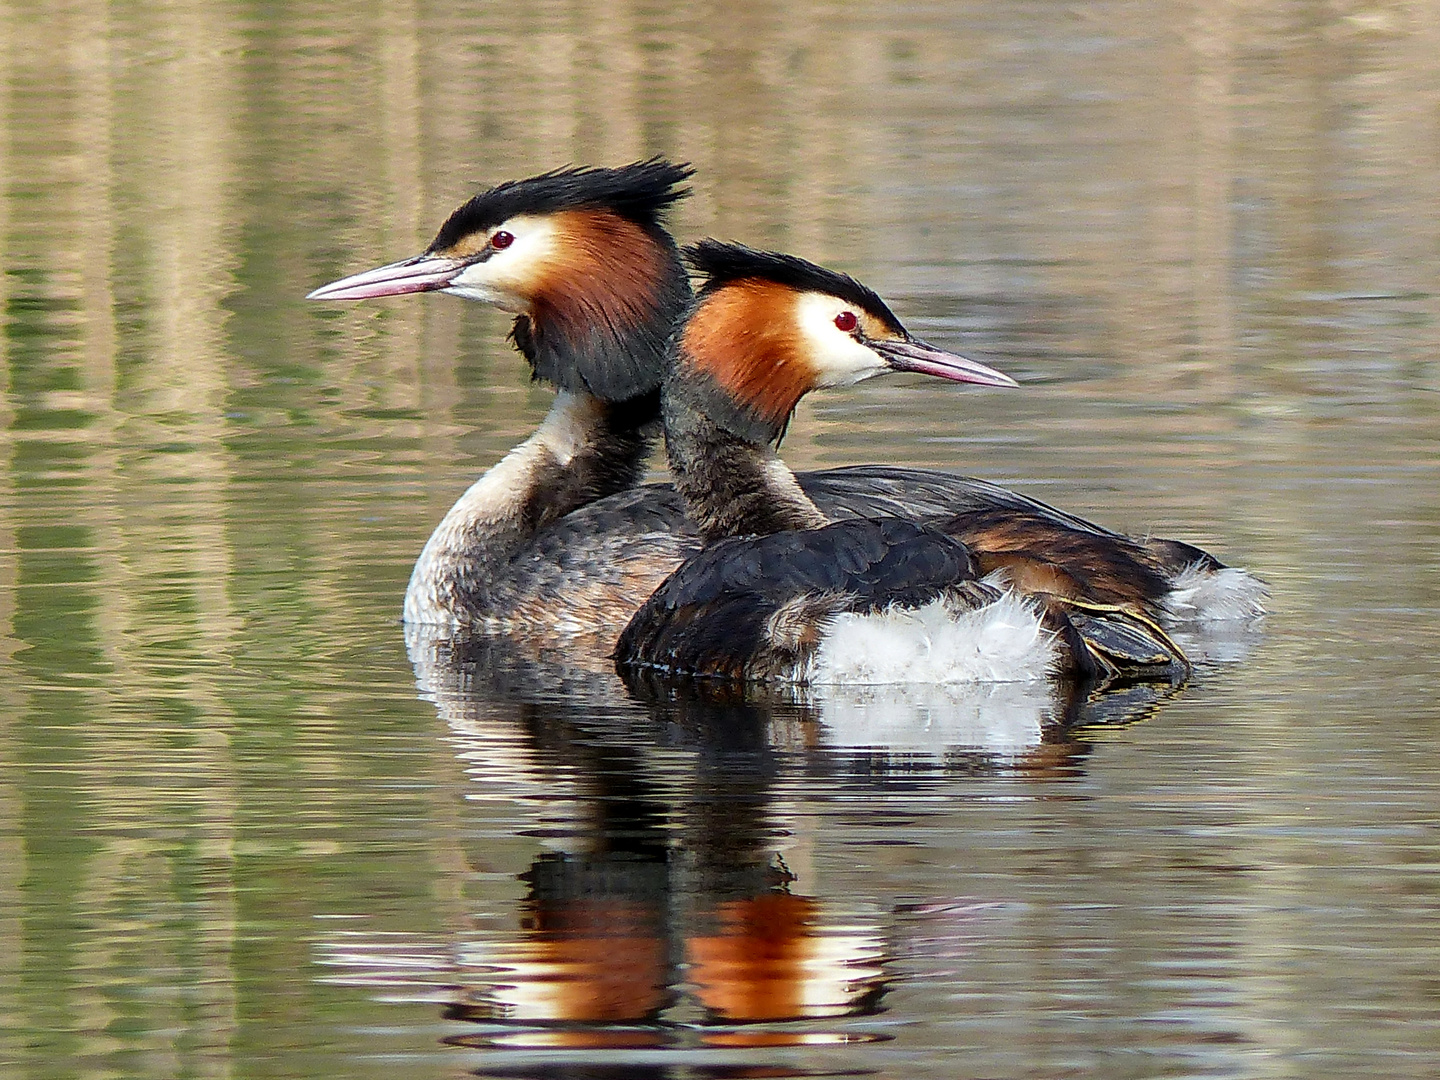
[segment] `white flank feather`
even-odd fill
[[[815,654],[797,678],[812,684],[848,684],[1025,682],[1045,679],[1052,674],[1059,654],[1053,635],[1044,629],[1035,606],[1008,592],[999,599],[977,610],[954,611],[942,598],[918,608],[895,607],[869,614],[842,613],[832,620]]]
[[[1166,598],[1165,605],[1171,617],[1179,621],[1223,621],[1255,618],[1264,614],[1269,588],[1264,582],[1242,569],[1226,568],[1213,571],[1192,563],[1175,578],[1173,588]]]

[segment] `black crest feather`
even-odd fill
[[[496,226],[520,213],[541,214],[580,209],[604,209],[645,227],[657,227],[669,206],[688,195],[691,189],[678,186],[695,174],[689,163],[673,163],[657,157],[615,168],[593,167],[566,167],[526,179],[507,181],[475,196],[453,212],[441,228],[428,250],[432,252],[446,249],[465,236]]]
[[[743,280],[765,280],[800,291],[826,293],[856,305],[883,322],[894,332],[905,335],[903,326],[878,294],[849,275],[824,268],[798,257],[781,253],[756,250],[741,244],[706,239],[682,249],[686,263],[707,278],[700,290],[700,298],[730,283]]]

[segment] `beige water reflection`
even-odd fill
[[[339,274],[413,252],[473,186],[569,162],[617,163],[657,152],[694,161],[700,173],[676,229],[778,246],[861,273],[924,333],[994,360],[1032,384],[1024,394],[956,397],[896,381],[815,402],[792,429],[786,452],[799,466],[879,459],[948,466],[1012,482],[1114,525],[1187,536],[1255,566],[1277,586],[1267,648],[1219,691],[1201,688],[1180,732],[1121,736],[1090,790],[1106,806],[1175,816],[1203,803],[1224,866],[1272,865],[1234,929],[1235,950],[1262,973],[1246,985],[1252,1037],[1273,1062],[1303,1050],[1304,1017],[1336,1015],[1362,1069],[1383,1046],[1419,1051],[1424,1031],[1363,1028],[1326,972],[1304,960],[1336,927],[1285,916],[1286,903],[1317,892],[1359,905],[1376,895],[1432,897],[1433,841],[1412,832],[1430,793],[1440,543],[1437,326],[1440,4],[758,4],[459,3],[119,5],[60,1],[0,6],[0,350],[0,999],[0,1052],[22,1074],[227,1074],[392,1071],[372,1058],[340,1057],[322,1014],[390,1026],[390,1010],[311,980],[312,917],[378,912],[398,929],[449,932],[483,904],[520,903],[510,876],[535,856],[533,840],[509,835],[510,809],[479,810],[496,876],[477,885],[457,837],[479,826],[454,808],[471,791],[429,703],[419,702],[394,619],[410,559],[458,489],[538,420],[547,401],[502,342],[504,319],[440,297],[319,310],[299,298]],[[1368,937],[1371,987],[1401,1020],[1422,1015],[1434,928],[1396,903],[1377,924],[1407,940],[1401,959]],[[1132,837],[1134,875],[1090,878],[1090,898],[1112,903],[1170,873]],[[863,882],[877,893],[938,887],[929,871],[885,857]],[[1364,889],[1308,829],[1316,816],[1363,850]],[[1004,1026],[963,1035],[990,1048],[996,1074],[1020,1069]],[[1042,865],[1063,877],[1067,862],[1044,841],[1056,819],[1027,811]],[[424,1052],[437,1041],[428,1029],[374,1037],[365,1048]],[[858,834],[841,813],[816,858],[841,862]],[[1043,965],[1048,930],[1016,931],[1016,955]],[[1387,1058],[1391,1075],[1432,1072],[1433,1057]],[[1247,805],[1244,826],[1229,826],[1215,790]],[[813,896],[842,895],[855,881],[839,873],[812,886]],[[1006,975],[1008,1017],[1035,1019]],[[940,833],[923,834],[926,859],[952,857]],[[942,1024],[909,1044],[949,1047]],[[1042,1045],[1029,1060],[1054,1065],[1064,1052]]]

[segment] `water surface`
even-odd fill
[[[1440,772],[1436,768],[1440,518],[1438,13],[1431,5],[926,3],[178,5],[155,9],[78,2],[0,11],[0,350],[0,1061],[13,1076],[955,1077],[1432,1076],[1440,1069]],[[1208,659],[1188,681],[1089,700],[1038,687],[742,701],[621,685],[595,647],[408,649],[397,613],[411,561],[458,491],[538,422],[550,400],[504,343],[505,317],[443,296],[322,307],[300,299],[318,283],[414,252],[475,187],[570,162],[618,163],[660,152],[699,168],[675,231],[781,247],[861,275],[917,333],[1005,368],[1025,390],[977,393],[900,377],[807,401],[784,446],[797,468],[882,460],[958,470],[1007,483],[1111,526],[1199,542],[1272,582],[1274,611],[1258,631],[1190,643]]]

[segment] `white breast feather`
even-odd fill
[[[524,503],[536,489],[538,477],[544,475],[554,463],[567,467],[575,454],[591,443],[603,418],[603,404],[591,395],[561,391],[543,422],[529,438],[511,450],[466,490],[430,536],[413,568],[404,603],[404,621],[457,627],[469,623],[468,613],[451,596],[453,568],[463,564],[467,547],[484,541],[500,523],[515,519]],[[563,632],[581,632],[586,628],[578,623]],[[496,631],[504,628],[493,623],[488,628]]]
[[[1043,627],[1036,606],[1009,592],[999,599],[979,609],[955,612],[942,598],[918,608],[892,608],[869,614],[844,613],[835,617],[800,679],[815,684],[846,684],[1024,682],[1046,679],[1053,673],[1059,654],[1053,635]]]

